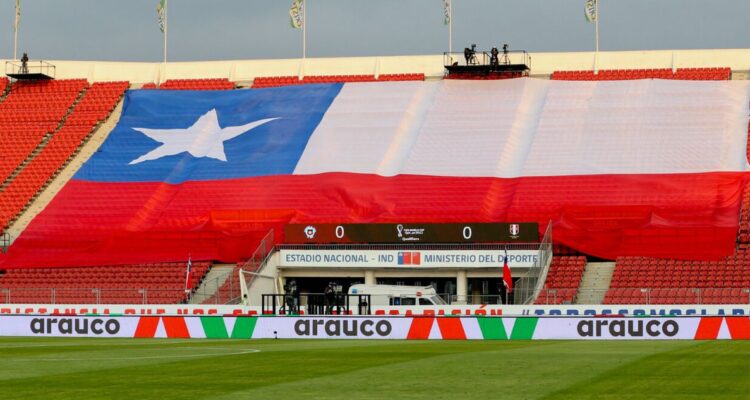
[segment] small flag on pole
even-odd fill
[[[186,271],[185,286],[185,292],[187,292],[190,290],[189,287],[189,278],[192,266],[191,257],[191,255],[189,255],[189,259],[188,259]]]
[[[20,0],[16,0],[15,5],[15,11],[14,30],[17,31],[20,23],[21,14],[20,1]]]
[[[156,8],[158,21],[161,32],[165,32],[166,12],[167,5],[166,4],[166,0],[160,0]]]
[[[302,29],[304,26],[304,0],[294,0],[289,12],[290,14],[290,18],[291,26],[296,29]]]
[[[507,249],[505,252],[503,271],[503,282],[505,286],[508,293],[511,293],[513,290],[513,284],[511,271],[508,264],[508,258]]]
[[[586,0],[585,7],[585,16],[587,21],[590,22],[596,22],[597,18],[597,4],[598,0]]]
[[[449,25],[451,21],[451,0],[443,0],[444,10],[444,25]]]

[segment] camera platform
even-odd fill
[[[467,48],[462,53],[454,52],[444,52],[444,66],[446,70],[447,78],[466,79],[503,79],[517,77],[528,76],[530,69],[531,58],[525,50],[517,50],[513,51],[507,50],[507,45],[501,52],[494,49],[490,52],[474,50],[474,46]]]
[[[5,75],[16,80],[50,80],[55,78],[56,67],[53,65],[44,61],[38,60],[40,61],[29,61],[25,63],[18,61],[6,61],[5,66]]]

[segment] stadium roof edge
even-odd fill
[[[350,75],[363,74],[370,75],[408,73],[423,73],[428,77],[443,76],[443,55],[415,55],[411,56],[385,56],[293,59],[238,60],[171,62],[165,68],[162,62],[76,61],[68,60],[48,60],[57,68],[56,75],[58,79],[85,78],[92,82],[124,80],[136,83],[158,82],[169,79],[213,78],[227,78],[232,81],[250,81],[259,76]],[[750,49],[712,49],[708,50],[658,50],[602,52],[597,55],[593,52],[567,52],[531,53],[531,75],[547,75],[557,70],[592,70],[596,67],[602,69],[682,68],[687,67],[729,67],[736,71],[750,70]]]

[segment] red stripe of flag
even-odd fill
[[[503,281],[508,293],[512,293],[513,289],[513,284],[511,271],[508,264],[508,258],[507,249],[505,252],[503,271]]]

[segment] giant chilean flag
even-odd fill
[[[237,261],[251,254],[260,238],[272,227],[279,237],[285,222],[382,222],[537,221],[543,229],[551,220],[554,241],[603,258],[632,255],[709,259],[725,256],[733,250],[738,223],[738,208],[747,172],[748,83],[744,81],[703,82],[650,80],[611,82],[574,82],[516,79],[503,81],[452,81],[337,84],[210,92],[160,91],[129,91],[126,96],[122,117],[103,145],[21,235],[0,262],[3,267],[82,265],[186,260],[187,253],[197,260]]]

